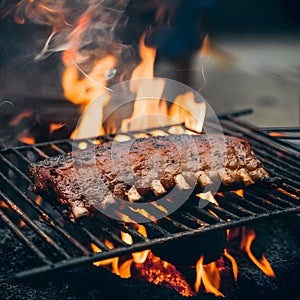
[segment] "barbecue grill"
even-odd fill
[[[68,152],[84,143],[91,145],[113,140],[115,136],[103,136],[95,138],[76,140],[61,140],[4,149],[0,150],[0,198],[5,205],[0,206],[0,215],[3,221],[10,229],[25,245],[29,247],[39,260],[39,266],[14,274],[18,278],[24,278],[61,269],[65,269],[139,251],[172,241],[202,235],[209,232],[217,232],[247,224],[262,219],[266,219],[283,215],[300,212],[300,185],[299,181],[300,165],[300,152],[298,146],[287,143],[284,139],[280,140],[273,136],[266,130],[262,131],[235,117],[250,111],[246,110],[242,112],[219,116],[224,133],[239,137],[243,136],[248,139],[256,155],[262,162],[272,177],[282,178],[282,182],[274,181],[271,188],[263,185],[245,188],[243,198],[231,191],[225,191],[215,196],[220,206],[209,203],[203,209],[192,201],[188,201],[181,208],[166,219],[142,224],[147,228],[148,238],[141,235],[132,224],[109,219],[105,217],[90,220],[87,225],[84,219],[74,221],[63,218],[64,214],[63,208],[59,206],[55,200],[50,197],[43,197],[42,203],[36,201],[37,196],[28,190],[31,181],[28,175],[28,164],[52,156]],[[132,245],[128,245],[120,237],[121,231],[130,234],[133,239]],[[124,134],[130,138],[142,133],[149,136],[153,134],[151,129],[141,132],[133,132]],[[19,226],[20,219],[35,233],[35,239],[23,228]],[[91,242],[100,248],[103,252],[93,253],[90,247]],[[170,134],[170,127],[158,128],[166,134]],[[112,243],[115,247],[110,250],[105,241]],[[177,124],[183,132],[187,130],[183,124]]]

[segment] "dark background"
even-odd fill
[[[299,77],[300,64],[296,65],[295,51],[300,49],[299,43],[300,23],[300,5],[298,0],[255,0],[249,1],[227,0],[185,0],[180,2],[173,24],[174,31],[168,31],[163,27],[148,38],[148,43],[158,45],[159,64],[157,66],[157,75],[176,79],[189,84],[201,92],[216,111],[220,112],[252,106],[260,113],[251,120],[262,126],[273,126],[281,117],[283,125],[298,125],[299,97]],[[34,58],[42,48],[47,38],[51,32],[51,28],[27,22],[23,25],[15,24],[11,15],[0,20],[0,111],[9,111],[27,98],[50,99],[62,98],[61,77],[64,68],[61,62],[59,52],[41,61],[35,63]],[[124,41],[128,43],[136,43],[140,37],[132,30],[135,26],[138,32],[150,23],[153,16],[153,11],[141,13],[135,10],[136,0],[132,0],[129,5],[130,24],[123,34]],[[225,64],[213,65],[204,61],[205,81],[203,74],[203,60],[192,61],[191,55],[201,46],[202,39],[207,32],[217,54],[211,58],[217,62],[225,59]],[[260,64],[262,59],[255,51],[263,44],[266,57],[274,57],[274,61],[268,62],[262,72],[249,73],[248,67],[235,62],[235,49],[242,51],[241,57],[251,65]],[[268,120],[261,122],[270,106],[277,113]],[[0,10],[3,13],[9,1],[1,1]],[[272,53],[282,45],[286,45],[277,56]],[[277,68],[279,63],[285,64],[287,68]],[[250,93],[262,89],[259,95]],[[285,79],[292,77],[292,81]]]

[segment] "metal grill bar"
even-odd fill
[[[9,185],[12,190],[14,190],[17,195],[18,195],[36,211],[40,214],[40,216],[43,220],[43,222],[49,225],[57,232],[67,239],[70,242],[84,253],[88,253],[88,250],[83,246],[68,233],[60,227],[58,223],[43,210],[41,206],[40,206],[34,201],[33,201],[26,196],[19,188],[14,185],[0,172],[0,178]],[[0,194],[1,196],[1,191]]]
[[[19,207],[15,204],[5,195],[1,192],[0,191],[0,196],[2,200],[7,205],[15,212],[20,216],[23,221],[27,224],[43,239],[50,245],[53,247],[62,254],[66,258],[70,258],[70,255],[62,248],[54,242],[52,238],[48,235],[38,226],[25,214],[23,212]]]
[[[51,261],[39,250],[37,246],[26,237],[19,229],[4,213],[0,208],[0,216],[2,219],[15,235],[17,237],[30,249],[36,254],[41,261],[48,265],[52,264],[51,263]]]
[[[62,261],[58,263],[53,264],[50,266],[44,266],[21,272],[15,274],[15,278],[24,278],[64,269],[70,268],[92,262],[96,261],[103,260],[110,258],[140,251],[150,248],[151,246],[170,241],[176,239],[197,235],[206,232],[212,232],[221,230],[234,228],[257,221],[277,217],[291,213],[300,212],[299,208],[291,208],[285,210],[270,212],[254,216],[248,218],[244,218],[236,221],[232,221],[227,223],[223,222],[211,227],[205,227],[198,229],[177,233],[171,235],[167,237],[158,238],[147,243],[137,243],[132,245],[127,248],[120,248],[112,249],[108,252],[95,253],[92,255],[84,256],[67,261]]]
[[[243,133],[246,137],[251,137],[265,145],[272,147],[288,155],[293,155],[298,158],[300,158],[299,149],[291,144],[284,141],[279,140],[275,138],[253,126],[240,120],[237,120],[232,118],[228,118],[228,121],[224,120],[221,124],[226,124],[227,127],[239,132]]]
[[[158,244],[185,237],[200,235],[205,232],[217,231],[244,225],[257,220],[280,216],[286,214],[299,212],[300,202],[299,198],[300,194],[298,176],[300,165],[299,161],[300,153],[264,133],[232,118],[236,117],[236,113],[221,116],[224,132],[239,137],[243,135],[250,141],[256,154],[262,161],[272,175],[282,177],[284,182],[279,189],[266,189],[262,187],[252,187],[244,190],[244,198],[230,191],[217,194],[216,198],[220,206],[209,204],[204,208],[197,207],[196,198],[184,204],[182,208],[170,216],[155,223],[151,222],[144,224],[148,234],[147,238],[140,234],[134,226],[121,222],[109,220],[105,217],[91,220],[84,219],[72,222],[68,219],[62,221],[64,216],[63,207],[48,196],[43,197],[45,202],[55,207],[56,212],[35,202],[35,196],[27,190],[30,179],[27,174],[28,163],[55,155],[65,153],[73,148],[79,148],[79,143],[83,142],[89,145],[94,145],[97,139],[100,143],[114,139],[106,136],[93,139],[84,139],[76,141],[63,140],[0,150],[0,164],[3,168],[0,173],[0,179],[4,184],[0,186],[0,196],[10,209],[1,207],[0,216],[15,235],[35,253],[42,263],[41,267],[15,274],[21,278],[55,270],[68,268],[83,264],[127,254],[147,249]],[[61,259],[53,263],[45,253],[45,249],[42,245],[38,247],[27,237],[25,232],[7,216],[16,210],[18,216],[41,237],[45,244],[49,244]],[[45,232],[30,217],[31,212],[37,215],[48,227],[50,232]],[[127,233],[133,237],[133,244],[129,245],[121,239],[121,232]],[[102,252],[92,253],[90,247],[91,242],[99,247]],[[168,135],[170,127],[166,126],[158,129]],[[134,132],[124,135],[135,136],[142,132]],[[107,246],[107,241],[114,245],[113,249]],[[54,238],[51,234],[51,230],[59,235]],[[24,212],[22,204],[26,204],[28,208]],[[150,129],[147,133],[149,137],[154,129]],[[61,220],[56,220],[59,212]]]

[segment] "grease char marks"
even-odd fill
[[[224,137],[217,135],[197,135],[193,136],[183,135],[172,135],[138,139],[125,142],[111,142],[88,149],[76,151],[70,154],[53,157],[31,165],[29,170],[33,180],[33,190],[38,193],[42,191],[53,190],[58,197],[59,201],[69,205],[75,217],[82,213],[86,214],[105,202],[105,206],[116,197],[130,201],[138,201],[150,193],[154,196],[159,196],[176,186],[179,190],[191,188],[198,182],[203,189],[210,186],[217,178],[221,179],[224,186],[230,186],[234,184],[249,185],[262,181],[269,176],[258,159],[256,159],[250,146],[246,140],[228,136]],[[80,207],[79,212],[74,212],[74,208]]]

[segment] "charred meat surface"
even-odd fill
[[[89,213],[94,205],[100,202],[104,204],[111,202],[116,197],[133,202],[141,200],[149,194],[158,197],[167,193],[167,191],[175,187],[180,190],[192,189],[197,182],[203,189],[208,187],[218,180],[225,186],[230,186],[234,184],[251,185],[261,181],[269,176],[259,160],[255,156],[247,140],[229,136],[204,135],[181,135],[159,136],[133,140],[125,142],[110,142],[84,150],[77,150],[67,154],[49,158],[30,165],[29,171],[33,181],[32,189],[37,193],[42,192],[54,191],[58,198],[59,202],[68,205],[76,218]]]

